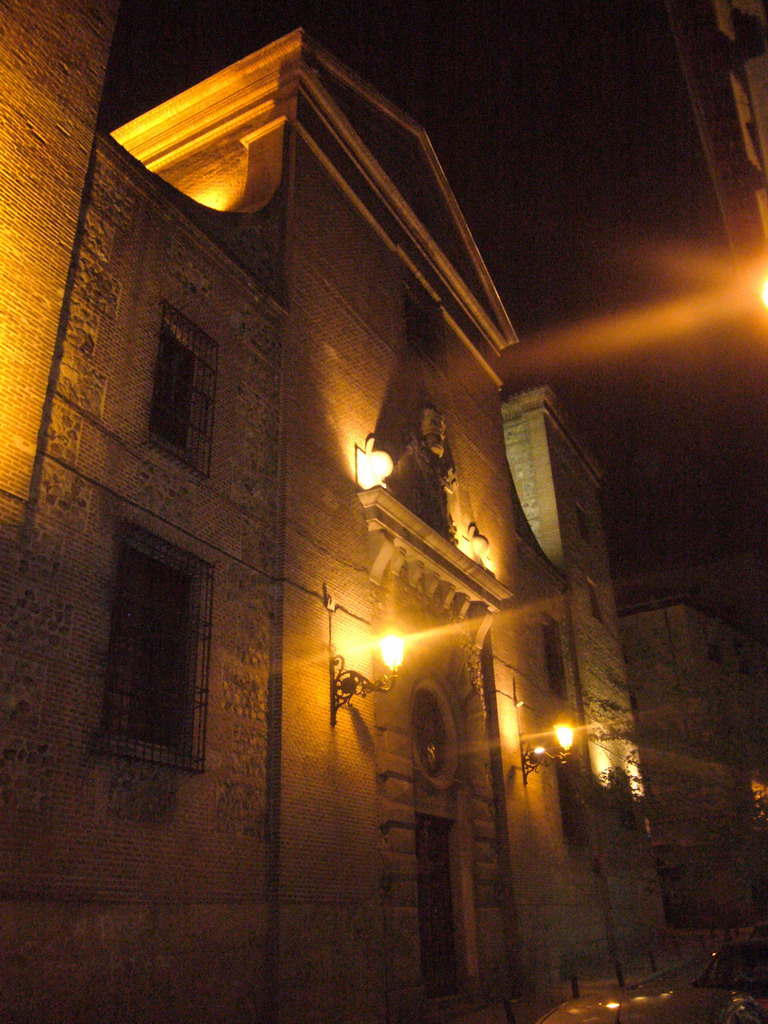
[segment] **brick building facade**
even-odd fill
[[[532,532],[551,563],[561,571],[564,583],[564,608],[562,626],[568,644],[569,696],[582,729],[581,770],[599,784],[588,786],[580,815],[570,806],[568,773],[561,773],[560,797],[565,837],[577,862],[579,853],[589,855],[597,871],[597,887],[608,944],[620,960],[639,932],[659,917],[659,889],[648,847],[638,840],[637,831],[644,828],[644,792],[626,669],[623,655],[599,500],[600,471],[550,389],[542,387],[506,396],[501,406],[509,468]]]
[[[569,578],[528,526],[509,472],[498,402],[497,356],[515,336],[422,129],[297,31],[95,143],[59,294],[54,345],[35,358],[49,390],[30,413],[40,431],[25,494],[9,495],[3,563],[3,943],[11,966],[1,999],[8,1020],[405,1021],[431,1007],[560,984],[584,963],[612,960],[621,942],[648,941],[655,923],[639,829],[620,835],[633,867],[618,886],[593,864],[595,829],[578,824],[588,811],[559,763],[551,727],[565,715],[583,725]],[[335,662],[372,680],[383,674],[373,641],[390,624],[407,636],[402,668],[389,692],[334,696]],[[93,123],[91,93],[80,105],[83,130]],[[42,235],[30,224],[29,260]]]
[[[735,927],[768,914],[768,860],[765,843],[768,776],[763,708],[768,666],[765,621],[765,574],[761,560],[749,552],[708,565],[654,573],[619,589],[620,626],[637,723],[637,735],[648,792],[647,804],[655,864],[661,881],[666,919],[677,927]]]

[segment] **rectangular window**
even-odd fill
[[[584,849],[588,844],[589,839],[586,812],[579,782],[579,769],[573,754],[567,762],[555,764],[557,778],[562,830],[564,838],[573,849]]]
[[[134,525],[126,526],[120,546],[108,652],[106,689],[101,729],[101,746],[107,752],[196,771],[203,771],[213,568],[190,554]]]
[[[405,293],[405,323],[406,339],[409,345],[428,358],[436,365],[442,368],[446,367],[447,356],[445,348],[445,336],[443,319],[440,306],[425,293],[416,294],[410,290]]]
[[[551,691],[561,697],[566,697],[566,683],[562,653],[559,623],[549,617],[545,617],[542,625],[543,643],[547,676]]]
[[[577,521],[580,535],[585,542],[590,542],[590,533],[591,535],[589,520],[585,510],[580,504],[576,504]]]
[[[209,473],[216,374],[217,348],[216,342],[175,309],[166,304],[163,309],[149,427],[151,439],[204,474]]]
[[[603,618],[599,600],[596,587],[594,583],[591,579],[587,578],[587,583],[590,605],[590,610],[593,617],[603,623]]]

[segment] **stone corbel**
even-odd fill
[[[434,595],[439,583],[439,578],[435,572],[429,572],[424,574],[423,585],[423,589],[426,596],[430,598]]]
[[[424,566],[423,562],[417,560],[413,560],[408,563],[407,570],[408,582],[411,587],[416,587],[424,574]]]
[[[281,181],[283,170],[284,128],[288,118],[284,116],[279,116],[240,139],[241,144],[246,148],[247,157],[246,178],[242,195],[236,206],[239,212],[251,212],[261,209],[270,201]]]

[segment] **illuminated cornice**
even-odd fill
[[[410,583],[423,589],[428,596],[438,596],[441,603],[460,619],[466,616],[472,603],[480,603],[493,613],[513,597],[512,591],[500,582],[489,572],[416,516],[383,487],[379,486],[358,492],[369,534],[369,575],[373,582],[380,584],[386,572],[398,573],[405,568]]]
[[[149,169],[157,173],[198,150],[215,146],[225,137],[248,134],[277,114],[282,105],[294,101],[299,79],[306,68],[302,66],[303,33],[297,30],[259,51],[246,57],[114,131],[114,139]]]

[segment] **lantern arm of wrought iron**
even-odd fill
[[[335,724],[336,713],[340,707],[348,705],[354,696],[366,697],[370,693],[386,693],[390,691],[397,681],[397,672],[395,671],[376,680],[371,680],[360,672],[346,668],[344,657],[337,655],[330,658],[330,671],[332,691],[332,720]]]
[[[543,747],[533,747],[524,743],[521,747],[521,757],[523,780],[527,785],[527,776],[536,771],[541,767],[551,762],[566,763],[571,753],[571,749],[561,747],[553,753]]]

